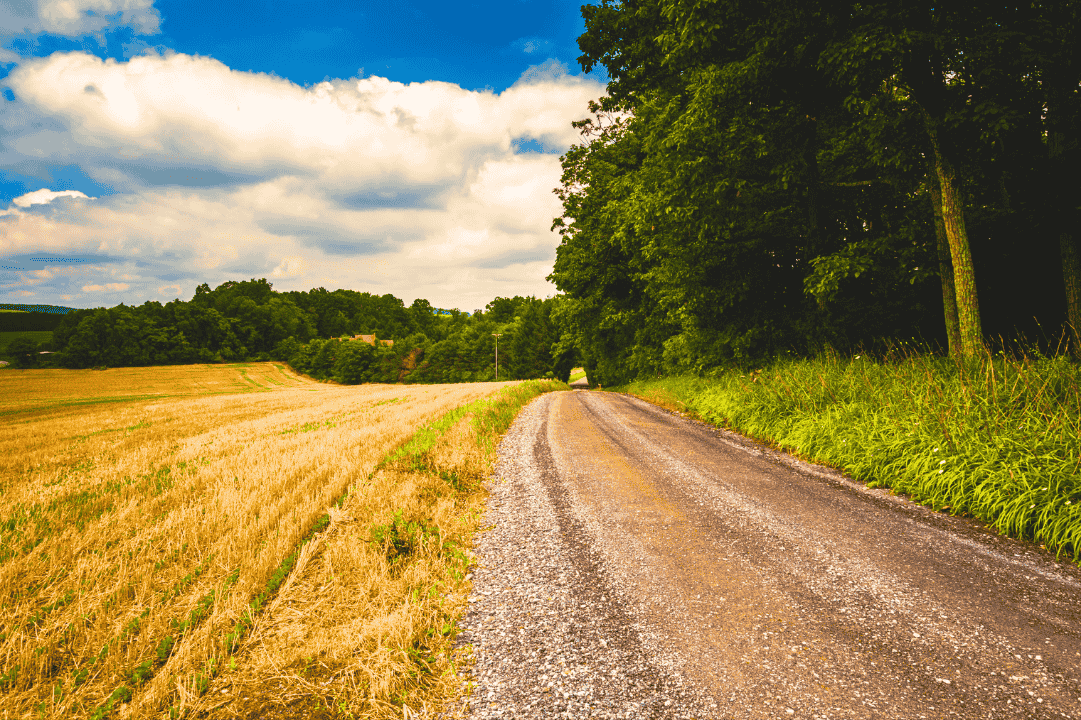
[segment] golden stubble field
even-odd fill
[[[4,717],[165,717],[212,711],[223,676],[249,688],[240,701],[254,702],[267,678],[293,678],[278,690],[304,686],[304,668],[295,672],[296,656],[334,668],[354,693],[340,706],[343,713],[388,691],[386,677],[364,677],[367,668],[399,662],[380,649],[381,637],[402,624],[402,618],[378,620],[388,627],[364,629],[364,614],[380,603],[376,588],[392,580],[415,596],[409,578],[394,570],[395,539],[371,538],[372,523],[402,529],[386,511],[396,503],[408,513],[425,482],[398,476],[409,469],[376,471],[379,462],[423,425],[466,403],[494,394],[508,383],[431,386],[338,386],[311,382],[273,364],[168,367],[95,371],[0,371],[0,661],[0,713]],[[290,574],[281,592],[267,596],[271,612],[252,613],[252,600],[281,583],[281,568],[328,509],[332,520],[324,547],[308,542],[295,565],[299,572],[318,554],[307,575]],[[375,639],[368,661],[349,665],[334,648],[355,647],[365,631]],[[452,522],[454,500],[441,500],[428,523]],[[470,430],[459,421],[448,436]],[[415,598],[414,613],[429,607]],[[349,490],[341,508],[331,504]],[[364,498],[383,496],[378,507]],[[298,626],[297,613],[310,619]]]

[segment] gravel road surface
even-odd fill
[[[500,447],[486,524],[492,527],[479,537],[470,606],[459,642],[473,647],[475,689],[459,712],[475,718],[1081,718],[1081,571],[1031,544],[1004,539],[977,523],[931,511],[723,431],[694,422],[625,395],[576,391],[543,395],[524,409]]]

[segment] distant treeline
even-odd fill
[[[575,359],[573,350],[560,351],[560,333],[551,320],[559,298],[541,300],[530,297],[497,298],[475,314],[433,308],[427,300],[417,299],[408,307],[396,296],[319,288],[308,291],[276,292],[265,279],[241,282],[227,282],[214,289],[200,284],[192,300],[81,310],[61,316],[53,334],[52,356],[40,356],[21,339],[16,365],[47,363],[69,368],[110,367],[271,360],[286,361],[297,370],[319,379],[330,379],[349,384],[368,382],[463,382],[495,379],[495,333],[499,333],[499,377],[509,379],[568,376]],[[377,344],[348,339],[355,335],[376,335]]]

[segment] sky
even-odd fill
[[[600,72],[581,74],[576,39],[584,30],[578,0],[506,0],[495,2],[214,2],[155,0],[0,0],[0,302],[95,307],[192,298],[197,285],[266,277],[277,290],[352,289],[471,311],[500,296],[556,294],[548,281],[559,240],[550,225],[562,210],[553,190],[561,179],[559,156],[581,139],[570,122],[587,117],[587,102],[603,95],[607,78]]]

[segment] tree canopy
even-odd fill
[[[579,124],[584,139],[563,156],[562,215],[554,224],[563,237],[551,278],[567,297],[560,310],[594,380],[613,382],[643,374],[711,368],[830,345],[839,348],[915,338],[939,343],[960,356],[977,352],[987,336],[1055,338],[1067,319],[1067,295],[1078,283],[1067,262],[1077,243],[1078,75],[1075,4],[1062,2],[1011,9],[979,2],[947,7],[927,2],[763,2],[652,0],[604,1],[582,8],[587,30],[579,40],[583,70],[603,65],[611,78],[607,93]]]

